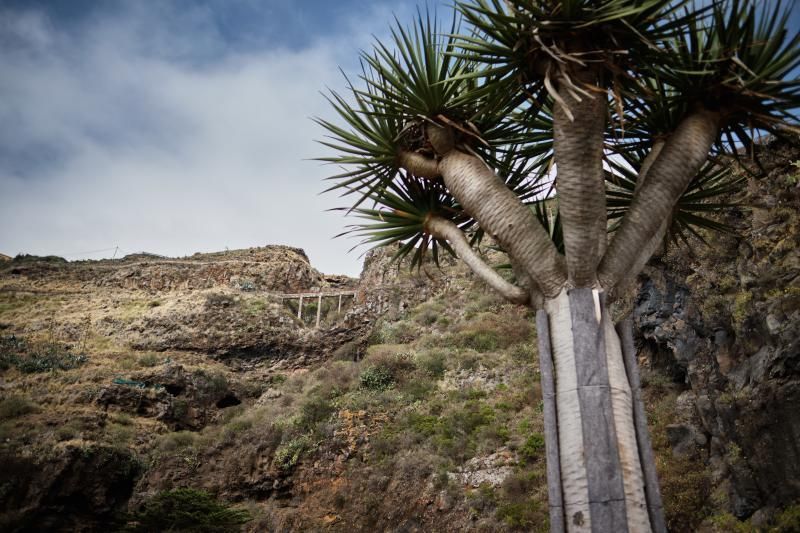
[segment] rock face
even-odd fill
[[[222,374],[210,374],[204,371],[189,372],[180,364],[168,364],[157,370],[133,373],[130,379],[118,379],[99,390],[93,404],[105,412],[121,412],[134,416],[152,418],[164,422],[171,430],[198,430],[205,426],[218,410],[241,404],[241,393],[237,392]]]
[[[54,261],[13,261],[9,264],[7,273],[23,281],[28,288],[51,283],[57,280],[76,281],[84,285],[154,292],[205,289],[216,287],[228,287],[246,290],[262,290],[288,292],[296,292],[327,285],[325,277],[313,268],[303,250],[286,246],[272,246],[205,254],[195,254],[187,258],[174,259],[148,254],[129,255],[120,260],[83,261],[70,263]],[[341,280],[333,276],[334,283],[341,284]]]
[[[3,472],[2,493],[0,500],[0,530],[9,531],[103,531],[124,510],[142,468],[132,453],[117,449],[105,447],[85,447],[69,444],[52,450],[51,457],[46,459],[0,454],[0,468]]]
[[[752,215],[742,210],[732,212],[727,220],[741,236],[715,235],[710,247],[695,248],[693,256],[685,252],[672,253],[663,263],[648,268],[633,308],[640,344],[651,366],[664,372],[685,389],[678,402],[683,422],[667,429],[675,453],[682,455],[700,453],[713,466],[715,480],[728,482],[729,511],[739,518],[747,518],[760,509],[788,505],[800,496],[800,320],[800,191],[791,177],[797,174],[790,164],[800,158],[800,149],[776,143],[763,149],[768,177],[760,181],[751,180],[744,203],[753,206]]]
[[[462,280],[466,277],[471,277],[471,273],[457,260],[446,254],[440,257],[440,265],[435,265],[428,257],[419,268],[411,269],[408,257],[400,261],[394,259],[397,248],[390,247],[367,251],[358,284],[356,307],[347,315],[347,320],[358,323],[363,319],[370,320],[384,313],[401,311],[426,300],[450,287],[455,280]]]

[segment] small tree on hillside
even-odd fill
[[[637,274],[667,235],[685,238],[700,228],[721,229],[703,213],[725,205],[712,199],[742,183],[714,164],[720,156],[749,148],[754,130],[783,134],[793,128],[791,111],[800,104],[800,81],[784,79],[798,66],[800,35],[787,36],[786,25],[792,6],[777,1],[729,0],[698,4],[681,0],[472,0],[457,3],[453,26],[442,28],[426,14],[412,27],[395,26],[390,45],[379,42],[362,55],[363,72],[346,97],[332,92],[330,100],[340,120],[317,120],[330,134],[323,143],[339,152],[324,160],[345,167],[333,186],[353,198],[351,211],[364,220],[351,229],[377,245],[400,243],[399,256],[411,254],[416,264],[430,251],[435,260],[442,249],[459,256],[482,279],[511,302],[536,308],[545,406],[551,529],[555,531],[666,531],[641,402],[629,324],[615,328],[607,308],[611,300]],[[486,233],[508,254],[514,275],[512,283],[484,262],[472,247]]]

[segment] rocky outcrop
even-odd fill
[[[158,370],[132,373],[129,378],[123,379],[119,378],[100,389],[93,403],[104,412],[121,412],[135,416],[153,418],[164,423],[172,430],[199,430],[212,420],[223,409],[241,404],[243,395],[222,373],[211,374],[201,370],[187,371],[180,365],[168,363]]]
[[[250,291],[297,292],[328,285],[329,280],[313,268],[303,250],[286,246],[273,245],[264,247],[207,254],[195,254],[186,258],[168,258],[147,254],[130,255],[118,260],[65,262],[34,260],[13,260],[7,264],[5,273],[29,289],[33,287],[44,287],[55,282],[72,282],[77,285],[156,292],[182,290],[197,290],[218,287],[228,287]],[[339,287],[347,282],[348,278],[332,276],[330,282]]]
[[[683,455],[700,454],[710,464],[716,483],[728,483],[728,510],[742,520],[759,510],[785,506],[800,498],[800,363],[800,221],[797,216],[800,205],[800,189],[796,186],[798,170],[791,164],[800,158],[799,148],[775,143],[761,149],[767,175],[763,180],[751,179],[743,204],[753,206],[751,211],[735,210],[725,220],[737,230],[739,236],[713,235],[711,246],[672,252],[665,261],[649,267],[634,305],[634,316],[639,334],[639,343],[651,367],[662,371],[686,390],[677,402],[681,422],[667,429],[675,453]]]
[[[50,457],[32,457],[0,451],[0,470],[4,473],[0,482],[0,529],[9,532],[68,531],[80,532],[106,531],[124,509],[143,466],[130,451],[110,447],[67,444],[52,450]]]

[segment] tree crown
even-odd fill
[[[780,135],[798,131],[794,111],[800,104],[800,80],[787,78],[800,64],[800,34],[790,35],[786,25],[794,2],[743,0],[719,0],[700,8],[688,0],[476,0],[458,2],[451,23],[444,25],[428,12],[420,12],[411,28],[395,21],[389,43],[377,42],[361,55],[362,71],[345,96],[332,92],[328,97],[339,120],[317,119],[329,135],[321,142],[338,153],[321,159],[344,169],[331,177],[332,189],[354,198],[348,209],[361,219],[347,231],[365,237],[363,242],[381,245],[400,242],[399,257],[412,252],[416,264],[429,248],[437,258],[440,248],[452,251],[446,240],[428,229],[430,217],[449,220],[478,240],[487,228],[451,192],[441,174],[440,161],[452,149],[480,158],[539,219],[553,240],[560,240],[559,202],[561,175],[557,173],[553,195],[554,135],[558,120],[581,121],[574,113],[585,99],[603,102],[602,146],[607,215],[614,222],[625,218],[646,175],[647,157],[677,133],[686,119],[700,111],[713,114],[715,131],[708,161],[692,174],[672,210],[672,230],[684,237],[698,228],[726,229],[706,214],[727,205],[719,198],[742,183],[717,164],[719,155],[734,155],[752,143],[754,132],[765,131]]]

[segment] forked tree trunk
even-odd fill
[[[552,447],[557,440],[559,465],[548,465],[548,476],[560,469],[561,495],[551,495],[551,514],[561,512],[557,496],[563,496],[563,515],[551,517],[553,532],[561,522],[569,532],[635,532],[662,531],[657,518],[651,525],[641,459],[652,460],[652,455],[643,454],[637,438],[634,411],[634,399],[625,368],[620,340],[612,323],[603,294],[587,287],[562,291],[556,298],[545,301],[546,318],[541,312],[536,322],[541,336],[549,339],[556,376],[553,395],[557,424],[557,435],[553,435],[552,420],[546,430],[550,434],[545,445]],[[555,455],[551,448],[547,453],[549,462]],[[545,415],[548,411],[548,397],[545,397]]]

